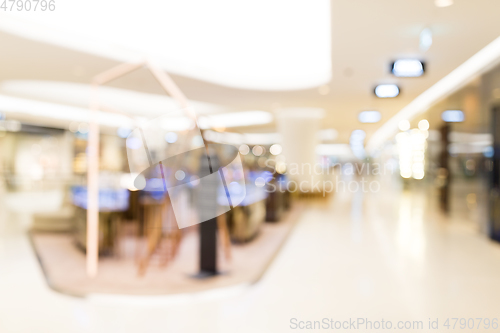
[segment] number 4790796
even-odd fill
[[[476,329],[498,329],[499,325],[497,318],[490,319],[488,318],[447,318],[443,325],[445,327],[448,329],[471,329],[469,330]]]
[[[7,11],[55,11],[55,0],[1,0],[0,10]]]

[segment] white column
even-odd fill
[[[320,130],[321,120],[324,116],[324,110],[317,108],[288,108],[277,111],[277,120],[278,130],[281,136],[281,143],[286,161],[287,169],[287,175],[291,180],[296,181],[299,186],[298,190],[305,193],[318,191],[318,189],[313,189],[313,184],[321,179],[320,171],[315,150],[318,143],[318,131]]]

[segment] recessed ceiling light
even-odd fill
[[[473,80],[484,71],[488,67],[496,64],[500,56],[500,37],[497,37],[494,41],[490,43],[428,89],[403,108],[394,116],[386,122],[374,133],[370,135],[370,139],[367,145],[367,150],[374,154],[383,145],[385,141],[390,139],[395,130],[397,130],[398,122],[402,119],[411,119],[428,110],[430,105],[434,105],[441,99],[447,96],[462,86]]]
[[[362,123],[376,123],[381,120],[381,116],[380,112],[376,111],[362,111],[362,112],[358,114],[358,120]]]
[[[460,110],[447,110],[443,112],[441,116],[442,120],[446,122],[463,122],[465,118],[464,115],[464,113]]]
[[[453,0],[435,0],[435,5],[438,7],[447,7],[452,5],[453,4]]]
[[[424,74],[424,63],[419,60],[415,59],[400,59],[393,62],[391,67],[391,71],[395,76],[400,77],[418,77]]]
[[[146,117],[152,119],[167,113],[180,116],[186,113],[179,109],[178,102],[169,96],[135,91],[107,86],[101,86],[99,89],[99,100],[100,104],[110,110],[116,110],[121,113],[136,116]],[[35,100],[41,100],[64,105],[88,105],[92,91],[91,85],[59,81],[29,80],[5,80],[0,83],[0,89],[3,94],[13,96],[21,96]],[[220,105],[204,102],[189,100],[190,105],[198,115],[225,112],[229,112],[230,108]]]
[[[0,109],[7,110],[9,114],[18,113],[33,117],[49,118],[51,119],[72,121],[80,123],[83,122],[88,122],[88,109],[66,105],[39,101],[8,96],[4,95],[0,95]],[[98,123],[102,125],[114,128],[122,126],[125,127],[132,127],[133,123],[131,118],[120,114],[99,111]]]
[[[382,84],[375,87],[375,95],[380,98],[393,98],[399,95],[400,91],[398,86],[394,84]]]

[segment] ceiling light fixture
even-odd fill
[[[423,62],[419,60],[415,59],[401,59],[393,62],[391,66],[391,71],[395,76],[400,77],[418,77],[424,75],[425,67]]]
[[[8,114],[14,113],[18,114],[22,114],[39,118],[43,118],[81,122],[89,122],[89,110],[84,108],[31,100],[15,97],[0,95],[0,109],[4,110]],[[113,128],[120,127],[127,127],[129,128],[133,126],[133,121],[129,117],[118,114],[99,111],[98,116],[98,120],[99,124]]]
[[[49,102],[76,106],[87,107],[91,98],[91,85],[60,81],[28,80],[8,80],[0,82],[0,90],[1,94],[16,96],[29,99],[38,100],[43,100]],[[99,102],[104,107],[130,115],[141,116],[149,118],[163,115],[167,112],[173,115],[181,116],[185,114],[180,108],[178,103],[170,97],[158,94],[145,93],[137,91],[105,86],[99,87]],[[228,112],[229,108],[222,105],[190,100],[189,103],[198,115],[209,114],[221,112]]]
[[[363,111],[358,114],[358,120],[362,123],[376,123],[380,121],[381,119],[381,115],[379,111]]]
[[[399,87],[395,84],[382,84],[376,86],[374,91],[376,96],[380,98],[393,98],[398,96],[400,92],[400,91]]]
[[[385,141],[390,139],[397,130],[399,121],[403,119],[412,119],[419,114],[428,110],[430,106],[449,94],[470,82],[478,76],[499,63],[500,55],[500,36],[493,41],[431,87],[421,94],[380,127],[376,132],[371,135],[366,149],[373,153],[383,145]]]
[[[442,120],[446,122],[463,122],[465,118],[464,113],[460,110],[445,110],[441,115]]]
[[[204,130],[204,136],[207,140],[218,143],[225,143],[235,145],[240,145],[244,144],[251,145],[271,145],[276,143],[280,141],[280,135],[277,133],[247,133],[225,132],[218,132],[210,130]]]
[[[203,129],[210,128],[220,128],[243,127],[257,125],[261,125],[271,123],[274,119],[272,114],[268,112],[262,111],[240,111],[242,112],[224,113],[216,114],[207,116],[199,117],[198,121],[198,125]]]
[[[435,0],[435,4],[436,6],[441,8],[446,7],[453,5],[453,0]]]

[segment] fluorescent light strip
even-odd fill
[[[0,95],[0,109],[7,114],[16,113],[42,118],[82,122],[88,122],[90,113],[89,109],[52,103],[36,101],[32,100]],[[100,111],[98,117],[99,124],[111,127],[129,127],[133,126],[133,120],[123,115],[109,113]]]
[[[213,128],[219,128],[242,127],[250,126],[267,124],[272,122],[274,118],[272,114],[268,112],[262,111],[240,111],[242,112],[224,113],[200,117],[199,118],[199,126],[203,129],[212,127]]]
[[[446,76],[416,98],[380,127],[371,137],[367,145],[367,149],[370,153],[382,146],[383,143],[391,138],[398,130],[398,124],[401,120],[408,119],[412,119],[416,116],[428,110],[431,105],[467,84],[477,76],[500,62],[500,36],[478,52]]]
[[[275,144],[281,141],[280,133],[246,133],[224,132],[217,132],[210,130],[204,132],[205,138],[211,141],[219,143],[225,143],[239,145],[239,144],[262,145],[270,145]]]
[[[88,106],[91,99],[91,86],[86,84],[82,84],[66,82],[35,80],[8,80],[0,82],[0,92],[7,95],[38,100],[43,100],[59,104],[71,105],[84,107]],[[156,117],[167,113],[180,116],[184,114],[179,105],[172,97],[156,94],[144,93],[136,91],[104,86],[99,87],[99,88],[99,101],[102,109],[108,108],[111,110],[117,110],[125,114],[149,117]],[[190,106],[195,110],[196,114],[209,114],[229,111],[228,108],[221,105],[190,100]]]

